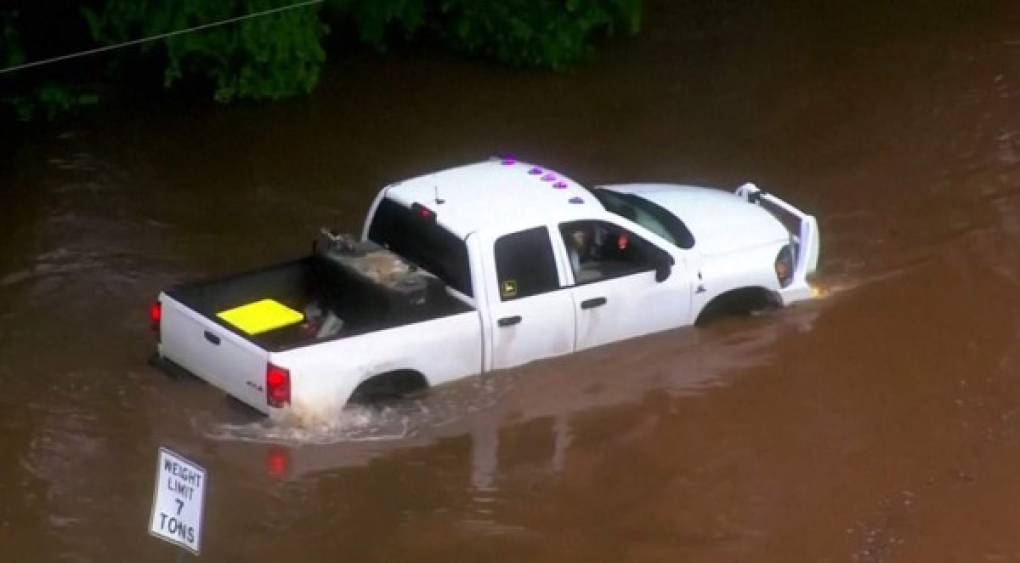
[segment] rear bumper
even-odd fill
[[[161,355],[159,351],[155,351],[150,356],[147,362],[150,366],[170,377],[175,379],[187,377],[211,386],[215,387],[208,382],[179,364]],[[227,394],[234,404],[241,406],[246,412],[262,417],[273,418],[260,410],[253,407],[237,398]]]
[[[809,284],[808,277],[816,271],[820,252],[820,234],[815,217],[805,213],[782,199],[763,191],[752,183],[745,183],[734,192],[752,204],[759,205],[779,220],[790,234],[791,241],[795,249],[796,262],[793,283],[779,291],[785,305],[817,296],[817,291]]]
[[[191,377],[200,380],[197,376],[183,367],[169,359],[161,355],[159,351],[154,351],[146,363],[167,375],[175,378],[182,377]]]

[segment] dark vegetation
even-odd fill
[[[0,75],[0,96],[10,114],[21,120],[49,119],[104,99],[109,92],[172,88],[174,92],[210,97],[220,102],[279,99],[312,91],[327,56],[339,56],[356,44],[383,51],[392,45],[428,41],[465,54],[480,56],[514,66],[560,69],[591,57],[594,41],[600,36],[637,33],[641,17],[641,0],[327,0],[316,4],[77,59]],[[7,10],[0,15],[0,67],[4,68],[57,55],[123,42],[284,6],[292,3],[287,0],[90,0],[80,4],[24,2],[20,8]]]

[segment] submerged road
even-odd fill
[[[173,548],[146,535],[158,445],[185,453],[208,470],[202,559],[221,562],[416,561],[832,561],[1016,561],[1020,555],[1020,197],[1020,3],[861,2],[818,9],[776,0],[684,9],[682,3],[648,2],[646,28],[638,38],[610,41],[595,61],[560,74],[515,71],[428,52],[355,56],[330,66],[312,97],[259,106],[198,107],[162,102],[111,110],[69,125],[31,134],[0,167],[0,379],[3,409],[0,419],[0,560],[31,562],[171,561]],[[381,411],[352,411],[307,425],[266,426],[201,382],[165,377],[145,364],[153,346],[145,311],[159,289],[180,280],[257,266],[300,253],[323,224],[355,231],[377,188],[396,180],[506,150],[586,182],[675,181],[732,188],[750,179],[819,217],[823,240],[820,279],[829,296],[791,309],[665,333],[432,390],[426,398]]]

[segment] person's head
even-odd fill
[[[584,228],[578,228],[572,232],[571,237],[573,246],[579,250],[587,248],[591,240],[590,234]]]

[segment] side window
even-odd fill
[[[665,254],[661,249],[627,230],[608,222],[598,221],[576,221],[561,224],[560,229],[568,255],[576,283],[581,284],[624,276],[644,271],[654,270]]]
[[[494,251],[500,296],[502,301],[517,299],[559,289],[559,282],[548,230],[544,227],[538,227],[502,236],[495,242]]]

